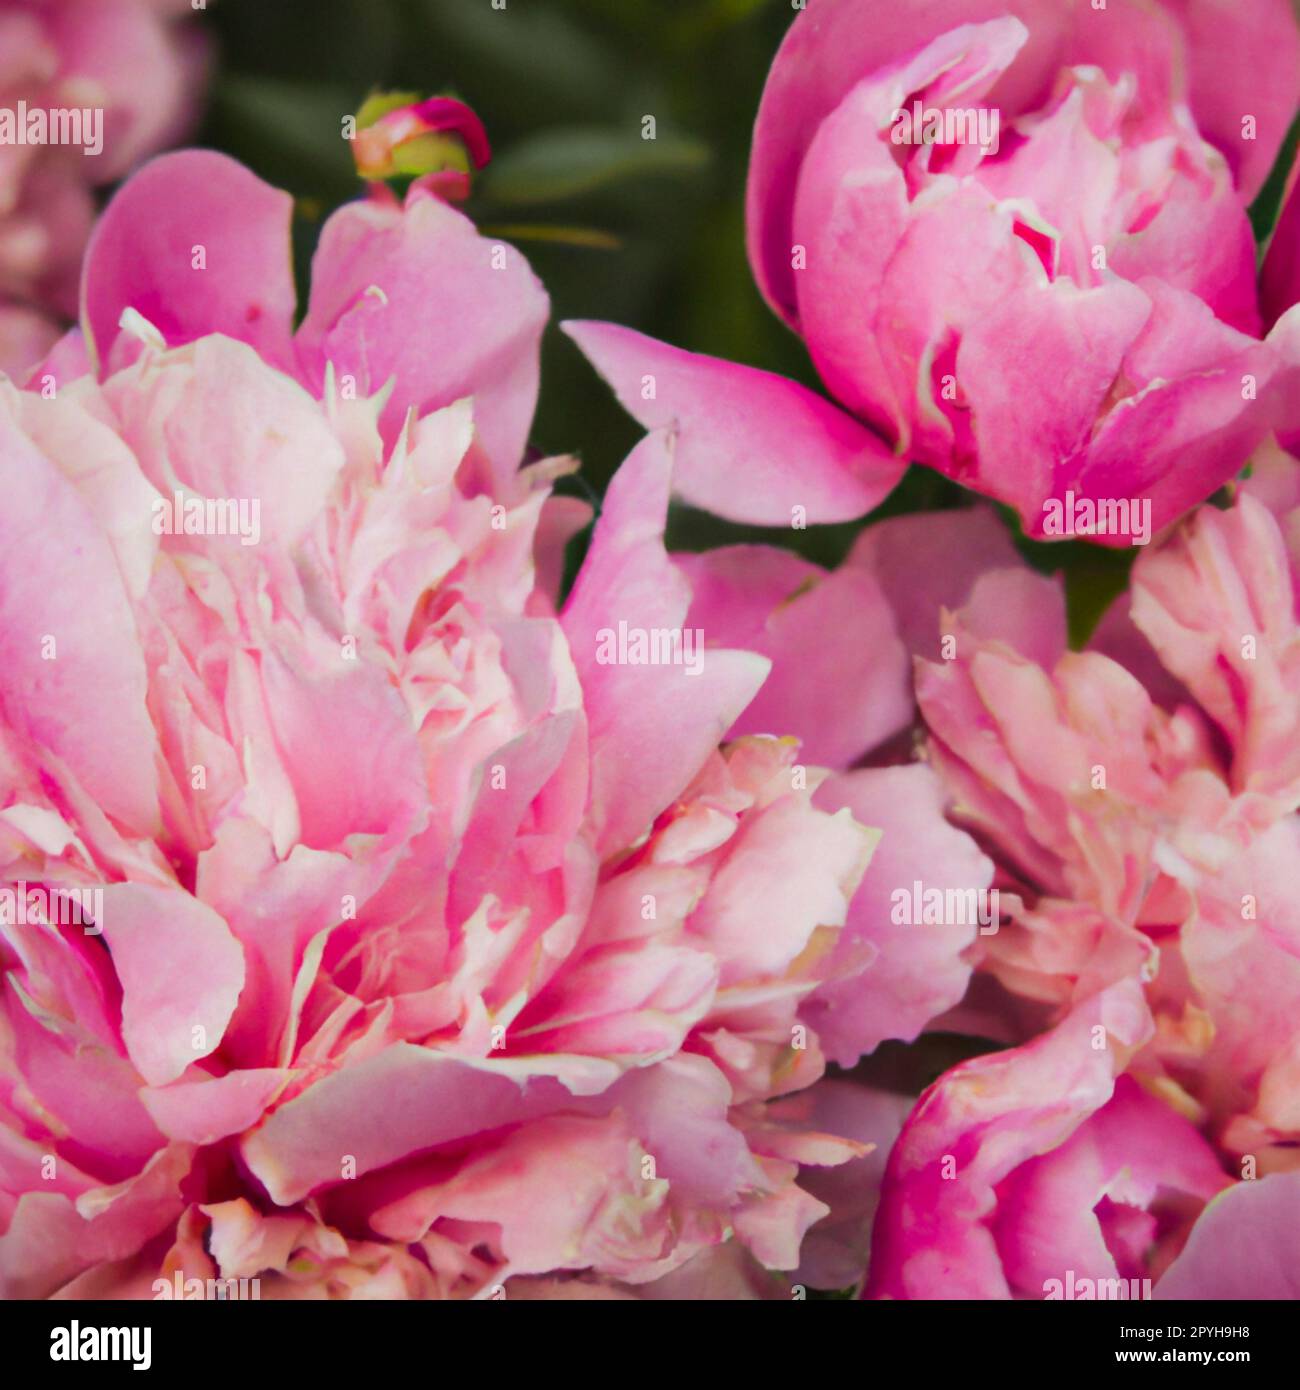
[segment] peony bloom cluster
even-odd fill
[[[79,326],[56,338],[23,307],[6,320],[41,374],[0,384],[0,1297],[155,1297],[240,1279],[277,1298],[790,1298],[800,1286],[889,1298],[1300,1298],[1300,273],[1300,192],[1292,169],[1271,241],[1257,249],[1249,211],[1279,157],[1300,84],[1300,28],[1282,0],[958,0],[812,0],[776,56],[757,120],[748,191],[749,253],[762,293],[805,342],[827,393],[594,321],[563,325],[646,432],[592,511],[565,491],[577,463],[529,447],[549,300],[523,257],[454,208],[489,155],[486,130],[459,100],[372,97],[353,146],[368,193],[324,224],[300,316],[290,255],[291,199],[220,153],[184,152],[145,164],[89,230],[89,186],[70,159],[16,158],[0,245],[0,293],[69,313],[73,263]],[[890,517],[864,527],[834,570],[772,544],[671,555],[664,541],[671,497],[750,525],[790,528],[861,518],[889,494],[912,459],[1009,508],[1030,540],[1073,534],[1140,548],[1122,592],[1080,650],[1064,579],[1033,570],[992,505]],[[178,107],[177,51],[149,69],[166,91],[113,105],[128,43],[170,43],[173,5],[101,4],[108,28],[75,3],[0,7],[15,36],[10,87],[70,101],[96,73],[115,138],[113,178],[168,133]],[[891,1056],[929,1032],[977,1040],[916,1099],[886,1090]]]
[[[1063,586],[1024,565],[998,518],[984,508],[895,518],[868,526],[840,569],[827,573],[778,549],[750,546],[684,558],[716,641],[751,644],[774,660],[765,690],[738,723],[769,713],[841,772],[828,785],[856,790],[859,817],[886,828],[849,923],[882,952],[848,1004],[895,1025],[884,1033],[863,1026],[830,1053],[836,1062],[935,1027],[985,1038],[994,1049],[945,1073],[906,1116],[882,1173],[856,1177],[858,1199],[878,1194],[866,1295],[887,1298],[1296,1297],[1300,1283],[1293,1232],[1300,1180],[1294,1156],[1300,1135],[1300,922],[1294,901],[1300,830],[1300,462],[1271,443],[1260,449],[1229,508],[1205,507],[1137,561],[1132,582],[1083,652],[1067,649]],[[895,922],[892,895],[913,881],[992,884],[1001,904],[992,930]],[[992,879],[971,865],[948,880],[935,862],[936,836],[910,841],[902,791],[911,777],[927,777],[934,802],[994,860]],[[838,633],[841,683],[817,679],[815,634]],[[881,716],[865,747],[855,702],[864,691]],[[837,1081],[858,1114],[885,1099]],[[911,689],[896,675],[899,652],[915,666]],[[907,761],[914,717],[921,765]],[[899,1016],[912,996],[911,1028]]]
[[[936,777],[922,766],[829,777],[780,733],[783,697],[738,729],[785,635],[718,640],[755,605],[724,591],[726,557],[702,571],[669,559],[662,542],[676,440],[658,431],[635,450],[609,489],[583,568],[562,610],[554,602],[566,545],[587,509],[550,491],[571,460],[524,460],[548,300],[517,250],[489,239],[426,187],[345,207],[323,229],[307,312],[295,332],[287,198],[220,154],[192,152],[157,159],[126,184],[101,219],[85,257],[81,321],[44,366],[55,390],[0,390],[4,655],[0,665],[0,952],[5,978],[0,1024],[0,1284],[6,1296],[149,1296],[197,1280],[259,1278],[262,1297],[448,1297],[569,1287],[612,1296],[671,1277],[751,1287],[810,1260],[818,1277],[854,1283],[865,1266],[864,1214],[822,1169],[884,1161],[871,1147],[898,1129],[898,1105],[815,1086],[828,1052],[850,1063],[882,1037],[910,1037],[965,991],[974,929],[936,936],[931,956],[911,963],[877,922],[878,899],[922,856],[960,882],[987,886],[993,865],[945,818]],[[909,716],[900,646],[889,669],[896,709],[840,722],[839,752],[877,741]],[[679,637],[662,661],[608,659],[611,633]],[[804,1252],[801,1238],[834,1205],[841,1218]],[[893,623],[882,593],[866,592],[883,638]],[[891,847],[866,871],[884,825]]]
[[[186,0],[4,0],[0,5],[0,336],[0,368],[18,380],[39,361],[77,310],[77,287],[82,255],[95,216],[94,190],[113,183],[148,155],[174,141],[188,122],[195,79],[204,63],[199,33],[181,18],[192,11]]]
[[[889,1159],[868,1292],[895,1297],[1059,1297],[1067,1279],[1146,1281],[1158,1297],[1286,1297],[1300,1289],[1294,1232],[1300,1109],[1300,920],[1295,894],[1300,820],[1300,462],[1272,446],[1260,451],[1229,509],[1204,508],[1135,565],[1131,587],[1085,652],[987,630],[978,600],[945,615],[952,659],[919,663],[915,690],[928,733],[925,754],[951,794],[961,820],[996,857],[1006,921],[984,947],[976,971],[1013,1047],[956,1067],[919,1102]],[[1038,577],[1039,611],[1050,611],[1056,590]],[[1230,1188],[1190,1232],[1203,1203]],[[993,571],[981,584],[1005,582],[1007,571]],[[1240,1221],[1249,1235],[1225,1239]]]
[[[750,255],[766,297],[806,341],[820,375],[847,412],[790,381],[674,349],[610,324],[570,324],[568,330],[643,425],[680,429],[678,489],[689,502],[739,520],[776,526],[847,519],[877,504],[911,456],[1014,508],[1027,535],[1051,537],[1051,503],[1131,501],[1149,508],[1144,533],[1122,524],[1097,540],[1155,543],[1085,651],[1068,649],[1064,586],[1027,568],[995,514],[981,507],[870,524],[832,573],[776,549],[746,546],[689,560],[715,641],[755,646],[774,660],[768,684],[741,720],[773,718],[849,779],[908,776],[915,743],[940,805],[993,861],[997,925],[962,941],[957,992],[927,1000],[916,1022],[981,1037],[990,1050],[944,1074],[907,1115],[881,1175],[866,1296],[892,1298],[1294,1297],[1300,1285],[1294,1233],[1300,1190],[1300,922],[1294,902],[1300,839],[1300,465],[1294,457],[1300,323],[1295,172],[1259,275],[1246,209],[1269,171],[1294,110],[1299,45],[1289,6],[1243,6],[1226,56],[1215,37],[1224,13],[1212,5],[914,4],[881,13],[858,0],[824,0],[797,18],[770,76],[756,130],[749,194]],[[877,981],[939,940],[900,926]],[[1238,476],[1227,507],[1187,510]],[[880,934],[889,908],[877,899],[869,921]]]

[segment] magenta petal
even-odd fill
[[[893,263],[915,213],[896,147],[886,138],[893,112],[909,93],[925,91],[924,102],[939,109],[950,102],[973,108],[1015,57],[1027,37],[1024,26],[1009,16],[982,26],[965,25],[946,34],[902,64],[867,74],[822,123],[804,155],[792,212],[791,241],[801,249],[796,284],[799,326],[820,375],[834,398],[881,428],[892,440],[906,438],[907,427],[899,412],[908,396],[887,353],[899,308],[888,305],[887,287],[896,272]],[[953,322],[953,295],[938,290],[946,275],[937,257],[929,262],[924,280],[904,273],[904,296],[916,313],[922,300],[934,298],[941,321]],[[973,263],[972,237],[964,237],[961,264],[966,274],[997,294],[995,283]],[[986,205],[976,204],[964,217],[968,236],[975,218],[985,219]]]
[[[859,80],[902,59],[957,26],[1014,15],[1024,20],[1030,35],[1017,64],[996,90],[1004,121],[1016,115],[1026,99],[1045,85],[1061,54],[1060,0],[920,0],[889,6],[872,5],[862,0],[818,0],[797,16],[772,65],[756,121],[747,192],[747,224],[750,261],[764,296],[791,325],[795,320],[795,275],[791,267],[791,218],[799,165],[821,124]]]
[[[804,523],[828,523],[855,519],[877,506],[898,482],[906,466],[876,436],[822,397],[775,374],[678,349],[617,325],[583,321],[561,325],[610,384],[624,407],[648,430],[673,426],[679,431],[674,482],[678,493],[691,504],[731,520],[760,525],[790,525],[801,516]]]
[[[431,130],[453,132],[462,139],[476,167],[482,169],[491,160],[491,149],[486,129],[477,114],[463,102],[447,97],[434,97],[415,105],[412,113]]]
[[[1136,75],[1141,96],[1155,104],[1175,98],[1183,81],[1198,129],[1224,153],[1247,202],[1262,186],[1295,111],[1295,95],[1300,82],[1300,35],[1288,0],[1254,0],[1232,7],[1231,42],[1225,42],[1224,0],[1161,0],[1161,5],[1112,5],[1108,11],[1095,10],[1089,0],[912,0],[884,7],[865,0],[817,0],[797,15],[772,65],[756,122],[747,189],[746,218],[750,262],[763,295],[792,327],[797,322],[795,273],[791,265],[791,217],[800,166],[820,126],[859,80],[904,58],[953,28],[1014,15],[1027,25],[1029,41],[989,97],[1007,123],[1048,94],[1054,74],[1065,65],[1094,64],[1114,79]],[[1255,139],[1243,139],[1242,117],[1256,117]]]
[[[1287,309],[1300,301],[1300,156],[1289,176],[1287,197],[1271,239],[1261,273],[1261,292],[1266,328],[1270,328]]]
[[[1151,313],[1146,294],[1120,279],[1085,291],[1062,279],[1049,287],[1022,286],[968,326],[957,353],[957,374],[970,401],[980,458],[978,479],[980,488],[1017,509],[1027,534],[1042,535],[1045,501],[1073,486],[1081,493],[1085,490],[1075,478],[1058,474],[1058,460],[1069,460],[1086,449],[1099,412],[1129,349]],[[1041,389],[1045,370],[1053,381],[1050,393]]]
[[[995,1230],[1008,1279],[1017,1290],[1036,1295],[1056,1279],[1065,1285],[1071,1270],[1076,1278],[1106,1279],[1139,1277],[1150,1236],[1141,1219],[1158,1196],[1177,1193],[1206,1200],[1230,1184],[1212,1148],[1194,1126],[1127,1076],[1118,1077],[1114,1096],[1057,1148],[1026,1161],[999,1186]],[[1137,1249],[1125,1251],[1123,1240],[1107,1239],[1123,1233],[1110,1225],[1104,1199],[1124,1207],[1122,1219],[1139,1222]]]
[[[1151,1019],[1137,981],[1124,981],[1083,1002],[1058,1027],[1019,1048],[978,1057],[949,1071],[920,1098],[890,1157],[874,1232],[868,1296],[936,1298],[1007,1298],[1012,1295],[993,1232],[986,1223],[997,1207],[997,1186],[1022,1162],[1062,1144],[1082,1122],[1110,1099],[1117,1076],[1134,1050],[1151,1035]]]
[[[1268,176],[1296,110],[1297,93],[1300,89],[1300,32],[1290,0],[1235,0],[1228,11],[1221,0],[1161,0],[1162,5],[1179,19],[1187,36],[1188,74],[1191,107],[1203,136],[1223,152],[1248,203],[1258,194]],[[1243,116],[1254,115],[1256,124],[1254,139],[1243,139]],[[1224,20],[1231,13],[1231,42],[1225,42]]]
[[[1263,343],[1228,328],[1196,297],[1148,279],[1140,286],[1152,301],[1152,315],[1126,354],[1122,372],[1135,389],[1112,409],[1070,467],[1079,470],[1057,480],[1056,495],[1071,486],[1078,496],[1149,498],[1153,535],[1236,475],[1276,423],[1281,409],[1294,409],[1287,358],[1291,329],[1289,320],[1278,325]],[[1257,394],[1247,397],[1242,384],[1252,378]],[[1041,515],[1031,533],[1041,534]]]

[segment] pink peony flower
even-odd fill
[[[1043,661],[979,630],[978,615],[945,615],[956,640],[950,659],[919,664],[916,694],[928,731],[927,755],[966,826],[994,854],[1005,907],[1003,929],[982,944],[975,969],[998,988],[1019,1029],[1018,1046],[949,1072],[906,1123],[885,1179],[870,1288],[915,1297],[966,1287],[1036,1296],[1041,1278],[1145,1277],[1166,1297],[1235,1296],[1233,1289],[1288,1291],[1295,1271],[1269,1257],[1259,1277],[1208,1273],[1219,1249],[1235,1261],[1236,1239],[1220,1211],[1256,1212],[1264,1198],[1233,1197],[1208,1207],[1166,1292],[1160,1278],[1212,1184],[1189,1177],[1212,1161],[1224,1183],[1293,1172],[1300,1131],[1300,920],[1293,891],[1300,838],[1300,462],[1269,445],[1228,510],[1206,507],[1135,564],[1130,602],[1106,619],[1093,650]],[[1149,1192],[1177,1190],[1189,1200],[1167,1209],[1104,1189],[1084,1205],[1063,1183],[1093,1124],[1125,1093],[1143,1106],[1125,1125],[1132,1136],[1166,1135],[1165,1153],[1153,1156]],[[1051,1137],[1035,1137],[1015,1160],[982,1116],[1023,1127],[1041,1079],[1044,1097],[1072,1097],[1064,1121],[1053,1101]],[[1065,1213],[1091,1212],[1088,1239],[1104,1241],[1116,1269],[1058,1241]],[[1035,1234],[1039,1201],[1057,1205],[1048,1263]],[[979,1221],[978,1254],[957,1255],[950,1243],[971,1219]],[[1077,1068],[1088,1067],[1102,1089],[1080,1113]],[[1121,997],[1133,1019],[1122,1030],[1102,1016]],[[1021,1199],[1032,1154],[1033,1205]]]
[[[773,526],[839,521],[870,511],[914,458],[1015,509],[1030,536],[1089,535],[1115,545],[1148,539],[1235,475],[1273,428],[1292,429],[1300,328],[1285,281],[1288,236],[1281,236],[1266,288],[1269,334],[1264,338],[1248,209],[1282,143],[1300,84],[1300,32],[1287,0],[1253,0],[1228,17],[1209,0],[1115,3],[1100,9],[1080,0],[909,0],[882,16],[871,0],[815,0],[797,18],[771,69],[756,124],[748,191],[749,256],[764,295],[806,342],[821,377],[843,409],[769,373],[682,352],[612,325],[577,323],[567,329],[641,424],[681,429],[678,487],[686,501],[737,521]]]
[[[6,983],[0,1020],[0,1286],[7,1296],[158,1296],[191,1280],[260,1278],[263,1297],[486,1295],[516,1278],[636,1288],[688,1268],[706,1284],[800,1266],[802,1236],[829,1208],[798,1181],[801,1171],[863,1159],[889,1108],[862,1119],[804,1098],[830,1049],[851,1060],[876,1037],[917,1029],[965,983],[964,939],[942,938],[909,985],[903,943],[873,932],[869,907],[932,841],[956,873],[987,880],[992,865],[944,818],[936,779],[921,767],[828,778],[772,727],[725,741],[770,667],[760,652],[708,642],[686,654],[694,580],[662,547],[675,441],[659,431],[637,448],[611,485],[584,567],[562,612],[553,601],[563,544],[586,514],[549,490],[571,462],[545,459],[522,469],[548,301],[522,258],[420,187],[401,205],[346,206],[323,229],[306,317],[294,332],[287,199],[223,156],[198,152],[159,158],[124,185],[95,230],[82,281],[83,327],[51,355],[54,396],[3,387],[0,660],[0,948]],[[611,633],[679,633],[678,662],[609,659]],[[860,1208],[817,1258],[843,1272],[865,1257]],[[879,969],[903,1002],[883,1024],[853,987]],[[856,890],[878,838],[888,877]]]
[[[1126,981],[1095,995],[1054,1029],[1022,1047],[973,1059],[949,1072],[917,1102],[890,1157],[874,1233],[868,1296],[903,1298],[1051,1298],[1150,1296],[1143,1285],[1185,1234],[1192,1213],[1229,1183],[1210,1146],[1189,1122],[1119,1073],[1151,1027],[1139,987]],[[1124,1281],[1125,1293],[1096,1293],[1098,1282]]]
[[[1156,531],[1232,477],[1274,423],[1294,354],[1281,328],[1261,343],[1254,246],[1245,211],[1278,153],[1300,87],[1300,32],[1286,0],[1259,0],[1233,10],[1196,0],[1092,6],[1085,0],[954,0],[899,5],[883,19],[869,0],[816,0],[795,22],[771,70],[755,130],[748,197],[750,259],[768,301],[805,339],[829,391],[905,453],[1015,508],[1029,534],[1053,536],[1063,508],[1124,499],[1149,500]],[[1139,531],[1119,517],[1105,539],[1121,544]]]
[[[14,129],[0,136],[0,369],[18,380],[47,353],[65,321],[76,315],[76,290],[82,255],[94,216],[94,190],[116,181],[149,154],[175,140],[191,117],[195,84],[204,60],[198,31],[180,21],[191,9],[168,0],[5,0],[0,6],[0,121],[11,120]],[[56,112],[75,112],[77,143],[54,143]]]

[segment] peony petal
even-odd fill
[[[790,525],[801,508],[804,523],[847,521],[871,510],[894,488],[906,466],[874,434],[809,389],[770,373],[678,349],[617,325],[589,322],[567,322],[563,328],[613,388],[621,404],[648,430],[674,426],[679,434],[674,484],[686,502],[731,520],[761,525]],[[653,381],[653,396],[645,398],[646,380]]]
[[[0,486],[6,501],[0,512],[0,706],[10,727],[60,759],[104,810],[132,831],[147,835],[159,825],[157,743],[145,704],[147,676],[136,626],[111,547],[78,490],[24,436],[5,405],[0,402]]]
[[[1300,1300],[1300,1250],[1295,1235],[1300,1226],[1300,1172],[1289,1172],[1238,1183],[1211,1202],[1199,1218],[1184,1249],[1156,1286],[1154,1297],[1161,1300]]]
[[[1051,1280],[1086,1279],[1140,1278],[1145,1275],[1145,1262],[1132,1260],[1109,1234],[1097,1209],[1105,1198],[1132,1211],[1146,1211],[1157,1198],[1183,1194],[1207,1200],[1230,1183],[1210,1146],[1191,1123],[1143,1090],[1130,1076],[1117,1079],[1114,1096],[1057,1148],[1025,1162],[999,1186],[995,1231],[1007,1276],[1015,1290],[1039,1297]]]
[[[748,256],[762,293],[791,326],[795,326],[797,272],[791,268],[792,212],[800,166],[822,123],[860,79],[900,61],[949,30],[1011,15],[1023,21],[1029,36],[1017,59],[987,98],[1007,123],[1048,95],[1056,71],[1062,66],[1096,64],[1114,81],[1132,73],[1143,97],[1153,108],[1181,96],[1184,81],[1199,128],[1226,156],[1248,203],[1263,184],[1293,116],[1300,79],[1300,32],[1287,0],[1248,0],[1225,17],[1224,0],[1161,0],[1161,7],[1132,5],[1100,12],[1087,0],[913,0],[883,9],[860,0],[818,0],[798,14],[772,64],[755,125],[746,201]],[[1254,141],[1242,138],[1242,117],[1249,112],[1257,121]],[[1223,42],[1224,25],[1231,25],[1232,43]]]
[[[636,448],[610,484],[589,552],[561,619],[582,684],[590,734],[593,782],[590,797],[599,850],[631,844],[685,787],[754,695],[767,672],[768,663],[754,654],[711,649],[696,654],[703,661],[693,674],[687,664],[623,664],[601,660],[622,625],[644,632],[681,630],[689,607],[689,586],[664,553],[662,535],[673,471],[673,446],[665,434],[652,434]]]
[[[1261,291],[1265,327],[1270,328],[1285,311],[1300,301],[1300,154],[1289,176],[1287,195],[1271,239],[1261,273]]]
[[[911,654],[933,661],[941,658],[941,611],[955,612],[969,604],[976,581],[992,571],[1023,569],[1009,531],[990,507],[899,516],[869,526],[858,538],[845,564],[863,567],[876,578],[893,611],[900,636]],[[1008,642],[1024,655],[1052,651],[1049,665],[1065,647],[1065,608],[1060,589],[1043,580],[1024,615],[1025,621],[1012,623],[992,612],[993,603],[980,606],[991,635]],[[1001,597],[1009,597],[1012,581],[1001,582]]]
[[[278,1108],[240,1144],[246,1163],[278,1205],[289,1206],[315,1189],[341,1180],[345,1156],[353,1158],[357,1176],[415,1153],[557,1110],[575,1093],[591,1094],[607,1088],[618,1072],[612,1064],[594,1059],[534,1058],[486,1061],[457,1057],[398,1042],[367,1060],[333,1073]]]
[[[1115,1076],[1152,1032],[1150,1016],[1137,981],[1126,981],[1084,1002],[1052,1031],[1019,1048],[978,1057],[949,1071],[920,1098],[890,1157],[875,1226],[867,1294],[872,1297],[935,1298],[1007,1298],[1012,1295],[987,1218],[996,1210],[996,1186],[1023,1161],[1057,1146],[1111,1097]]]
[[[116,1186],[90,1189],[73,1202],[63,1194],[32,1190],[19,1197],[9,1227],[0,1239],[0,1299],[44,1299],[80,1272],[96,1264],[126,1259],[175,1222],[185,1205],[179,1186],[190,1170],[193,1150],[184,1145],[171,1145],[157,1153],[136,1176]]]
[[[191,150],[156,158],[136,173],[105,208],[87,248],[82,274],[81,317],[89,348],[102,369],[117,360],[113,350],[123,312],[131,308],[157,329],[172,347],[215,332],[249,343],[269,363],[286,370],[292,362],[290,333],[296,299],[291,266],[289,232],[292,204],[289,194],[268,186],[235,160],[212,151]]]
[[[809,1122],[819,1130],[872,1146],[870,1153],[839,1166],[804,1170],[799,1184],[831,1210],[809,1230],[801,1249],[801,1261],[792,1281],[820,1290],[842,1290],[859,1284],[869,1260],[872,1225],[888,1156],[913,1103],[911,1097],[877,1091],[848,1080],[825,1080],[817,1084],[808,1094],[812,1106]]]
[[[221,1078],[145,1088],[140,1096],[153,1121],[168,1138],[205,1146],[249,1128],[258,1120],[275,1095],[293,1073],[284,1069],[263,1068],[233,1071]]]
[[[416,195],[402,211],[370,202],[356,202],[336,211],[324,228],[313,261],[310,303],[296,340],[306,378],[318,393],[323,389],[326,362],[332,363],[336,380],[350,374],[360,395],[376,394],[392,379],[395,385],[379,419],[385,441],[391,444],[410,409],[418,418],[467,396],[475,397],[475,426],[499,482],[508,481],[522,461],[537,397],[540,339],[550,311],[547,295],[518,250],[480,235],[472,222],[436,197]]]
[[[865,569],[844,568],[829,574],[783,550],[759,546],[738,546],[674,558],[695,591],[686,623],[704,629],[713,643],[746,649],[772,659],[772,673],[727,735],[766,734],[798,737],[804,758],[821,766],[846,767],[910,723],[912,708],[909,656],[895,633],[893,616],[879,585]]]
[[[801,1008],[830,1059],[847,1068],[888,1038],[913,1041],[930,1021],[961,1000],[971,976],[968,948],[977,940],[978,922],[925,925],[895,923],[892,907],[895,892],[905,892],[910,902],[915,882],[927,888],[986,891],[992,882],[993,865],[969,836],[945,821],[945,790],[931,769],[919,765],[853,771],[827,780],[817,791],[816,803],[826,811],[846,807],[860,824],[885,828],[862,883],[852,899],[845,929],[840,935],[835,960],[849,960],[870,949],[870,963],[844,979],[833,970]]]
[[[190,1065],[217,1050],[244,983],[244,954],[223,920],[213,910],[181,890],[130,883],[108,884],[104,890],[103,937],[112,951],[115,967],[123,988],[122,1035],[130,1058],[149,1085],[163,1086],[179,1077]]]

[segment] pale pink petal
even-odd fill
[[[141,469],[168,505],[170,522],[178,534],[183,520],[174,514],[176,492],[187,498],[229,500],[242,504],[239,523],[249,522],[239,536],[206,542],[213,546],[294,545],[312,525],[344,465],[343,449],[315,402],[294,380],[268,367],[250,345],[211,335],[180,351],[159,354],[109,378],[102,388],[123,440],[134,450]],[[172,543],[202,545],[206,543],[187,538]]]
[[[846,564],[866,568],[876,579],[893,611],[899,634],[910,653],[934,660],[940,656],[940,612],[945,608],[953,612],[965,605],[975,581],[986,571],[1011,567],[1020,563],[1009,531],[990,507],[899,516],[869,525],[856,540]]]
[[[32,1190],[20,1196],[8,1229],[0,1239],[0,1297],[7,1299],[47,1298],[70,1279],[92,1265],[127,1258],[174,1222],[185,1205],[179,1187],[190,1168],[193,1150],[180,1144],[161,1149],[137,1175],[119,1185],[88,1190],[73,1203],[66,1195]]]
[[[134,620],[110,543],[76,489],[21,432],[7,409],[0,408],[0,482],[6,501],[0,512],[0,642],[0,704],[12,729],[61,760],[105,811],[134,832],[147,834],[158,826],[157,740],[145,706],[146,668]]]
[[[960,1001],[972,974],[968,951],[977,938],[979,922],[941,924],[897,923],[894,894],[903,893],[911,905],[916,884],[939,889],[986,890],[992,882],[993,865],[969,836],[945,821],[945,790],[937,777],[926,767],[913,765],[850,772],[828,779],[817,792],[817,804],[828,811],[846,806],[860,824],[883,828],[880,841],[850,907],[847,924],[839,939],[835,959],[848,962],[865,950],[869,962],[842,979],[834,971],[801,1008],[831,1060],[848,1067],[888,1038],[912,1041],[931,1020]]]
[[[1290,1172],[1239,1183],[1212,1201],[1199,1218],[1183,1252],[1158,1283],[1154,1297],[1164,1300],[1300,1300],[1300,1251],[1294,1234],[1300,1227],[1300,1172]]]
[[[1189,526],[1164,547],[1141,558],[1134,572],[1132,614],[1134,623],[1154,647],[1163,665],[1187,687],[1229,740],[1233,754],[1232,784],[1237,789],[1278,790],[1300,779],[1297,733],[1300,696],[1300,621],[1283,534],[1273,515],[1248,492],[1228,511],[1204,507]]]
[[[105,886],[103,936],[113,953],[116,972],[123,986],[122,1037],[132,1061],[149,1085],[162,1086],[177,1079],[187,1067],[214,1052],[219,1046],[244,982],[243,952],[221,917],[184,891],[125,883]]]
[[[332,363],[336,381],[352,376],[358,395],[376,394],[391,380],[395,384],[379,420],[386,442],[394,439],[409,409],[419,417],[469,395],[475,397],[475,425],[498,482],[507,481],[522,461],[538,390],[540,338],[549,313],[549,299],[520,252],[506,244],[480,235],[469,219],[436,197],[416,195],[402,211],[372,202],[357,202],[338,210],[324,227],[313,261],[310,305],[297,336],[298,354],[309,382],[320,391],[326,363]]]
[[[544,1058],[498,1061],[464,1059],[405,1044],[395,1044],[367,1060],[334,1073],[276,1109],[240,1146],[250,1169],[279,1205],[289,1205],[321,1186],[339,1182],[345,1174],[344,1158],[352,1157],[356,1176],[420,1151],[471,1137],[477,1133],[539,1116],[561,1107],[574,1091],[593,1092],[607,1088],[616,1071],[610,1063],[582,1059]]]
[[[141,1099],[154,1121],[169,1138],[195,1144],[211,1144],[224,1137],[241,1132],[254,1124],[291,1074],[285,1069],[264,1068],[232,1071],[224,1077],[205,1081],[177,1082],[168,1086],[144,1088]]]
[[[888,1156],[913,1103],[911,1097],[871,1089],[847,1080],[824,1080],[809,1092],[813,1108],[808,1122],[820,1130],[874,1146],[869,1154],[840,1166],[804,1170],[799,1184],[831,1210],[810,1229],[802,1245],[801,1262],[791,1281],[819,1290],[842,1290],[859,1283],[869,1262],[872,1225]]]

